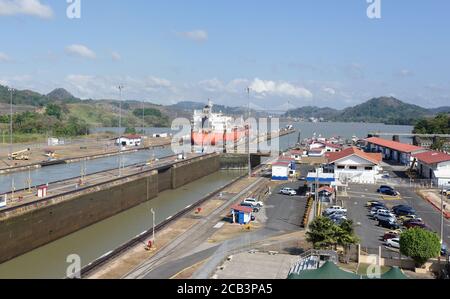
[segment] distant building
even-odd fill
[[[323,147],[319,148],[314,148],[309,150],[308,152],[308,156],[311,157],[323,157],[323,156],[325,153],[325,148]]]
[[[300,162],[304,153],[302,150],[291,150],[290,153],[290,157],[296,161],[296,162]]]
[[[376,137],[372,137],[365,140],[367,144],[368,151],[372,152],[381,153],[384,160],[388,160],[393,161],[402,165],[411,166],[413,161],[413,155],[427,151],[425,148],[409,144],[401,143],[396,141],[392,141]]]
[[[142,137],[143,136],[130,134],[130,135],[121,136],[121,137],[116,139],[116,145],[127,146],[140,146],[142,143]]]
[[[435,185],[440,186],[450,186],[450,155],[445,153],[434,151],[428,151],[414,155],[418,162],[417,170],[420,175],[424,178],[429,179],[433,181]]]

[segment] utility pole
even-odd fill
[[[122,145],[120,141],[121,141],[122,133],[122,91],[124,87],[123,85],[119,85],[118,87],[119,91],[119,140],[118,138],[119,144],[119,170],[118,168],[119,173],[119,177],[123,176],[122,175],[122,154],[121,149]]]
[[[10,96],[10,140],[9,153],[12,158],[12,156],[13,148],[12,150],[13,144],[13,107],[13,94],[14,90],[13,88],[9,88]]]
[[[247,88],[248,102],[248,117],[247,121],[248,143],[248,176],[251,177],[252,175],[251,159],[250,146],[250,106],[250,91],[251,91],[250,87]]]

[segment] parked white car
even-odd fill
[[[250,204],[254,207],[262,207],[264,206],[263,202],[256,200],[258,199],[252,198],[248,198],[244,200],[243,203]]]
[[[297,195],[297,193],[294,189],[290,188],[286,188],[288,187],[284,188],[280,190],[280,194],[286,195],[293,196]]]
[[[387,210],[383,208],[378,208],[380,209],[374,208],[376,209],[372,209],[370,212],[370,214],[374,216],[374,218],[377,214],[382,213],[389,213],[389,210]]]
[[[329,214],[328,215],[338,211],[343,213],[347,213],[347,209],[344,208],[339,206],[334,206],[330,207],[325,210],[325,214]]]
[[[379,221],[386,221],[393,222],[397,222],[397,220],[395,216],[390,213],[382,213],[375,215],[374,218]]]
[[[400,249],[400,238],[394,238],[392,239],[388,239],[385,243],[386,246],[393,248]]]

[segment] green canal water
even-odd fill
[[[159,196],[147,202],[64,237],[0,265],[0,279],[31,278],[61,278],[65,277],[68,264],[66,260],[68,255],[75,254],[79,255],[83,266],[87,264],[106,253],[116,248],[152,226],[152,216],[150,212],[151,207],[155,210],[157,224],[186,207],[196,202],[209,193],[218,189],[244,173],[241,171],[220,171],[196,181],[176,190],[163,191]]]

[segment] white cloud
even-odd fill
[[[271,96],[289,96],[297,98],[312,98],[313,94],[307,89],[303,87],[294,85],[290,83],[284,82],[277,82],[273,81],[263,80],[256,78],[250,86],[251,90],[256,93],[262,97]]]
[[[11,59],[7,54],[0,52],[0,63],[3,62],[10,62],[11,60]]]
[[[67,46],[66,49],[65,48],[67,54],[84,58],[93,59],[97,58],[96,57],[96,55],[94,51],[83,45],[79,44],[72,44],[74,45]]]
[[[328,87],[324,87],[323,90],[325,92],[331,95],[335,95],[336,94],[336,90],[332,88]]]
[[[207,31],[203,30],[192,30],[194,31],[183,32],[179,32],[178,35],[184,38],[194,41],[199,42],[203,42],[207,40],[208,40],[208,35]]]
[[[122,57],[121,57],[120,53],[114,51],[114,52],[111,53],[111,57],[114,61],[118,61],[121,60]]]
[[[47,19],[53,17],[53,12],[52,8],[48,5],[43,4],[38,0],[0,0],[0,15],[10,16],[17,15],[28,15]]]

